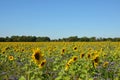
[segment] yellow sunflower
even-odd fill
[[[69,65],[75,61],[72,59],[70,59],[67,63],[67,65]]]
[[[103,63],[103,67],[107,67],[109,63],[109,61],[108,63],[107,61]]]
[[[94,55],[93,57],[93,61],[96,63],[100,62],[99,61],[99,55]]]
[[[46,63],[46,59],[44,59],[44,61],[43,59],[39,65],[39,68],[43,68],[43,67]]]
[[[99,57],[96,57],[94,60],[95,63],[98,63],[99,61]]]
[[[41,53],[40,49],[37,48],[36,50],[33,50],[32,58],[33,60],[36,64],[40,64],[43,59],[44,55],[43,53],[42,55],[42,51]]]
[[[91,54],[89,52],[87,55],[88,60],[90,57],[91,59]]]
[[[96,69],[98,65],[98,63],[93,62],[93,65]]]
[[[12,56],[7,57],[10,59],[8,60],[14,60],[14,57]]]
[[[77,47],[76,46],[72,48],[74,49],[72,50],[77,51]]]
[[[70,65],[68,64],[66,64],[65,69],[65,71],[68,71]]]
[[[80,58],[82,58],[86,55],[83,53],[82,53],[80,54]]]
[[[64,47],[61,51],[61,55],[63,55],[65,53],[66,49]]]
[[[94,55],[93,58],[93,66],[96,68],[98,66],[99,62],[99,55]]]
[[[79,58],[77,56],[73,56],[72,59],[74,61],[75,61]]]

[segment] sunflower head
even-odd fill
[[[75,61],[72,59],[70,59],[67,63],[67,65],[69,65]]]
[[[72,50],[77,51],[77,47],[76,46],[72,48],[74,49]]]
[[[107,67],[109,63],[109,61],[108,63],[107,61],[103,63],[103,67]]]
[[[91,54],[89,52],[87,55],[88,60],[91,56]]]
[[[14,57],[12,56],[7,57],[10,59],[8,60],[14,60]]]
[[[63,55],[65,53],[66,49],[64,47],[61,51],[61,55]]]
[[[41,61],[42,59],[43,61],[43,56],[45,55],[41,53],[40,49],[37,48],[36,50],[33,50],[32,58],[35,62],[35,63],[39,64]]]
[[[99,56],[97,56],[94,58],[94,62],[97,63],[99,62]]]
[[[80,54],[80,58],[82,58],[86,55],[83,53],[82,53]]]
[[[5,54],[5,51],[2,51],[2,54]]]
[[[44,59],[44,61],[43,59],[39,65],[38,64],[39,68],[43,68],[43,67],[46,63],[46,59]]]
[[[93,62],[94,69],[95,68],[99,67],[98,66],[98,63]]]
[[[68,71],[69,67],[68,63],[67,65],[66,63],[65,70],[66,71]]]
[[[93,62],[98,63],[99,61],[99,55],[94,55],[93,58]]]
[[[72,59],[74,61],[75,61],[79,58],[77,56],[73,56]]]
[[[92,49],[93,48],[89,48],[88,51],[91,51]]]

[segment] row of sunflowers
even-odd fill
[[[1,42],[0,45],[0,80],[120,80],[120,43],[118,42]]]

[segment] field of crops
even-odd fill
[[[2,42],[0,44],[0,80],[120,80],[120,43],[118,42],[39,42],[41,43],[35,42],[30,42],[32,43],[26,42]]]

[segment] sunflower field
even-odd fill
[[[0,42],[0,80],[120,80],[120,42]]]

